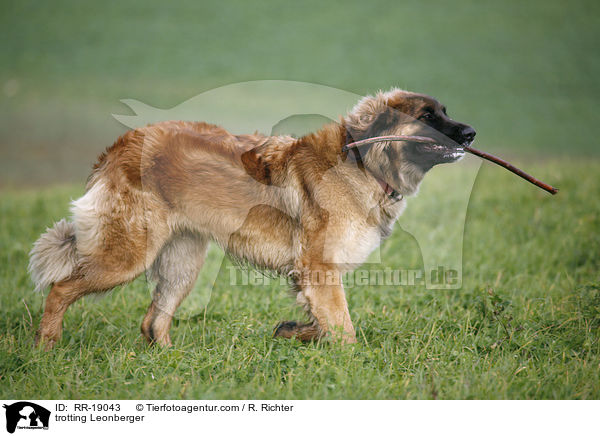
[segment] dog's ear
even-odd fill
[[[271,174],[270,167],[263,157],[260,152],[261,147],[260,146],[245,152],[241,156],[242,163],[247,173],[253,178],[259,182],[267,185],[271,185]]]
[[[353,142],[386,134],[398,120],[398,116],[393,109],[387,108],[376,116],[372,122],[363,130],[356,129],[351,126],[347,126],[346,145]],[[373,144],[367,144],[358,148],[350,150],[348,153],[348,158],[352,160],[359,160],[360,157],[365,155],[369,151]]]
[[[393,125],[398,122],[398,117],[394,110],[388,107],[386,110],[378,114],[374,121],[370,125],[366,132],[364,139],[383,135],[390,130]]]

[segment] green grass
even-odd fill
[[[79,196],[82,188],[67,186],[35,190],[3,190],[0,194],[0,398],[171,398],[406,399],[503,398],[600,399],[600,257],[600,206],[596,200],[600,196],[599,161],[520,163],[534,174],[562,188],[553,198],[498,168],[485,165],[479,174],[469,202],[464,243],[464,282],[461,290],[437,291],[417,287],[355,286],[348,290],[349,305],[358,336],[358,344],[341,347],[327,343],[305,344],[270,337],[277,320],[300,318],[301,314],[286,291],[279,286],[229,286],[228,264],[223,265],[207,308],[175,321],[172,331],[173,349],[150,348],[140,338],[139,325],[150,299],[146,281],[141,279],[104,297],[80,300],[66,312],[64,337],[54,350],[48,353],[33,348],[33,333],[42,313],[42,297],[32,293],[26,270],[28,249],[44,228],[67,213],[69,198]],[[384,266],[419,265],[418,247],[399,227],[384,245]],[[457,194],[441,184],[433,171],[425,183],[451,197]],[[418,197],[408,205],[426,213],[435,213],[436,202],[421,204]]]

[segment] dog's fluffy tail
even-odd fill
[[[56,223],[53,228],[48,228],[46,232],[34,243],[33,248],[30,253],[29,272],[34,283],[35,283],[35,292],[42,291],[52,284],[65,279],[71,276],[77,264],[77,255],[75,233],[75,227],[73,223],[63,219]]]

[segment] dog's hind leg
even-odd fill
[[[108,266],[101,255],[88,259],[89,262],[70,277],[66,279],[53,284],[46,301],[45,309],[39,329],[36,335],[36,343],[43,342],[47,351],[61,338],[63,317],[68,307],[83,296],[94,293],[100,293],[108,291],[119,285],[129,282],[145,270],[143,258],[139,258],[127,267],[120,263]]]
[[[144,239],[136,242],[130,239],[123,237],[119,244],[109,245],[106,249],[79,259],[69,277],[53,283],[46,301],[45,309],[36,338],[36,343],[43,342],[46,349],[51,348],[55,342],[59,340],[62,332],[62,325],[63,317],[68,307],[80,298],[89,294],[106,292],[117,286],[131,281],[146,269],[146,260],[149,256],[153,260],[160,244],[160,237],[153,238],[154,244],[149,251]]]
[[[62,334],[62,324],[64,315],[68,307],[86,293],[80,279],[68,279],[63,281],[53,284],[45,304],[45,308],[39,328],[36,337],[36,343],[43,343],[47,351],[51,349],[55,343],[59,340]]]
[[[45,308],[36,337],[36,343],[43,343],[47,351],[61,338],[63,318],[65,313],[69,306],[82,297],[89,294],[109,291],[116,286],[129,282],[143,271],[143,265],[138,265],[136,269],[128,269],[120,271],[101,270],[97,264],[95,274],[86,275],[86,274],[77,275],[53,284],[46,301]]]
[[[193,287],[204,261],[209,241],[204,237],[196,234],[186,233],[176,235],[163,247],[152,267],[152,277],[158,282],[153,294],[153,300],[143,321],[141,327],[142,333],[149,343],[156,343],[166,346],[171,345],[169,332],[173,316],[177,308]]]

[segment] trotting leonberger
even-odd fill
[[[84,295],[103,292],[130,281],[147,270],[157,282],[152,301],[140,329],[149,342],[170,345],[169,328],[175,310],[193,287],[210,241],[216,242],[230,255],[257,267],[289,276],[299,301],[307,310],[309,322],[281,322],[274,334],[308,341],[327,335],[346,343],[356,341],[340,276],[363,262],[388,234],[406,205],[405,197],[415,193],[426,172],[436,164],[452,162],[463,156],[462,147],[474,141],[475,129],[449,118],[443,105],[429,96],[395,89],[363,98],[340,122],[327,125],[317,132],[297,139],[288,136],[234,135],[217,126],[199,122],[164,122],[127,132],[99,157],[82,197],[72,203],[72,220],[60,220],[34,243],[29,268],[38,291],[51,285],[37,337],[49,349],[61,336],[63,315],[71,304]],[[366,138],[391,134],[428,136],[438,143],[382,142],[346,152],[343,145]]]

